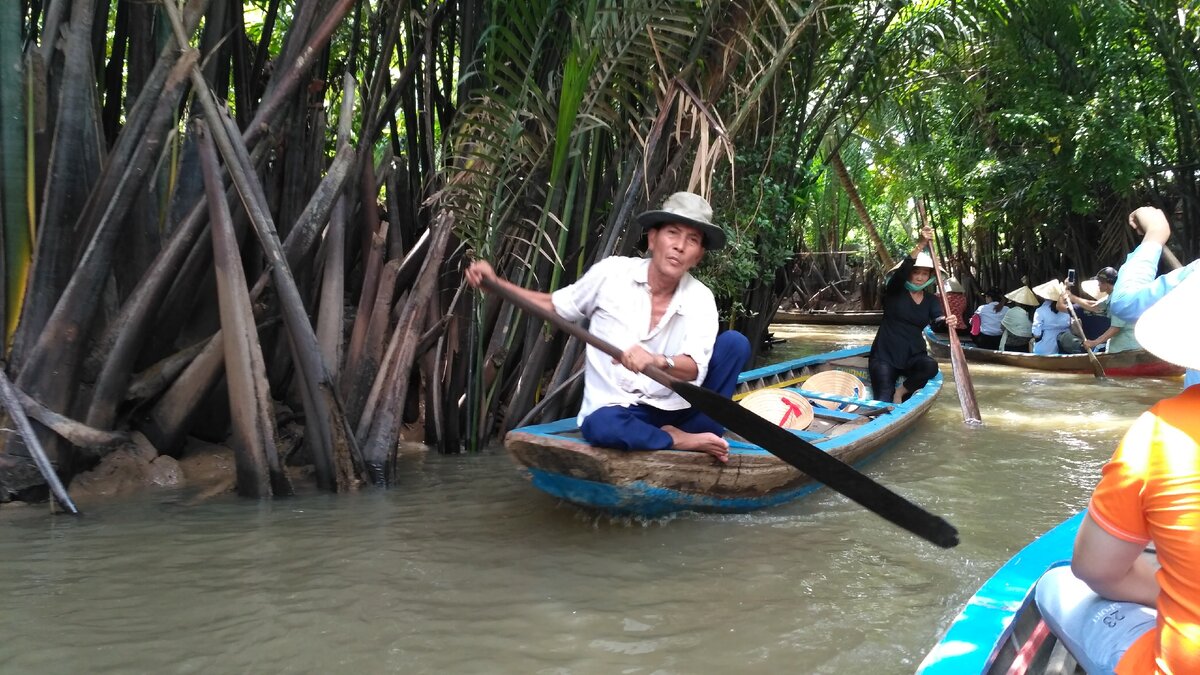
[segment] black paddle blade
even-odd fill
[[[884,518],[942,548],[952,548],[959,543],[958,532],[948,521],[925,510],[804,440],[717,393],[682,381],[674,381],[671,385],[674,390],[695,407],[747,440],[770,452],[806,474]]]

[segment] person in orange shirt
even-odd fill
[[[1200,385],[1191,386],[1175,397],[1160,401],[1135,422],[1102,472],[1075,542],[1071,566],[1054,569],[1040,581],[1035,595],[1043,617],[1088,673],[1142,674],[1147,673],[1185,674],[1200,673]],[[1147,350],[1168,361],[1189,368],[1200,368],[1200,351],[1193,346],[1200,326],[1200,275],[1191,276],[1144,313],[1135,328],[1137,338]]]

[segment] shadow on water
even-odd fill
[[[529,673],[910,673],[974,588],[1018,548],[1085,504],[1100,467],[1132,420],[1156,400],[1179,390],[1179,380],[1096,381],[1089,375],[1047,375],[994,366],[972,370],[985,427],[964,427],[946,365],[948,381],[931,412],[899,445],[864,468],[870,475],[958,526],[963,544],[948,551],[926,544],[826,489],[786,506],[746,515],[682,514],[652,522],[598,516],[558,502],[530,487],[498,447],[476,456],[407,455],[396,488],[341,496],[313,495],[258,505],[229,496],[188,507],[179,493],[158,493],[92,507],[83,519],[52,518],[34,507],[0,509],[0,589],[7,600],[1,620],[0,671],[41,673],[210,672]],[[869,343],[873,327],[775,327],[791,340],[768,355],[774,360]]]

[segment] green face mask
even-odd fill
[[[935,278],[930,277],[927,281],[919,285],[909,281],[905,281],[905,288],[911,292],[923,291],[935,282]]]

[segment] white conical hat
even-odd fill
[[[1090,279],[1080,282],[1080,288],[1089,296],[1098,301],[1103,300],[1108,297],[1108,294],[1100,290],[1100,282],[1096,279]]]
[[[1036,306],[1040,304],[1038,298],[1028,286],[1023,286],[1004,295],[1005,298],[1015,303],[1030,306]]]
[[[1065,285],[1060,281],[1056,279],[1052,279],[1044,283],[1034,287],[1032,290],[1037,296],[1046,300],[1057,301],[1065,290]]]
[[[964,290],[961,284],[955,277],[951,276],[946,279],[943,285],[943,291],[950,293],[964,293]]]
[[[1200,333],[1200,312],[1196,312],[1200,304],[1200,273],[1192,272],[1187,278],[1148,309],[1135,323],[1135,336],[1143,348],[1168,362],[1195,370],[1200,368],[1200,348],[1197,344],[1197,337]]]
[[[814,414],[811,403],[801,395],[792,390],[776,388],[754,390],[740,400],[740,405],[783,428],[804,430],[813,422]]]
[[[934,264],[930,255],[924,251],[920,251],[916,257],[913,266],[915,268],[926,268],[932,271],[934,268]],[[903,258],[901,261],[893,265],[887,272],[889,275],[899,269],[905,261]],[[944,268],[941,272],[945,273]]]
[[[915,259],[914,268],[926,268],[932,270],[934,269],[934,264],[930,255],[924,251],[920,251]]]

